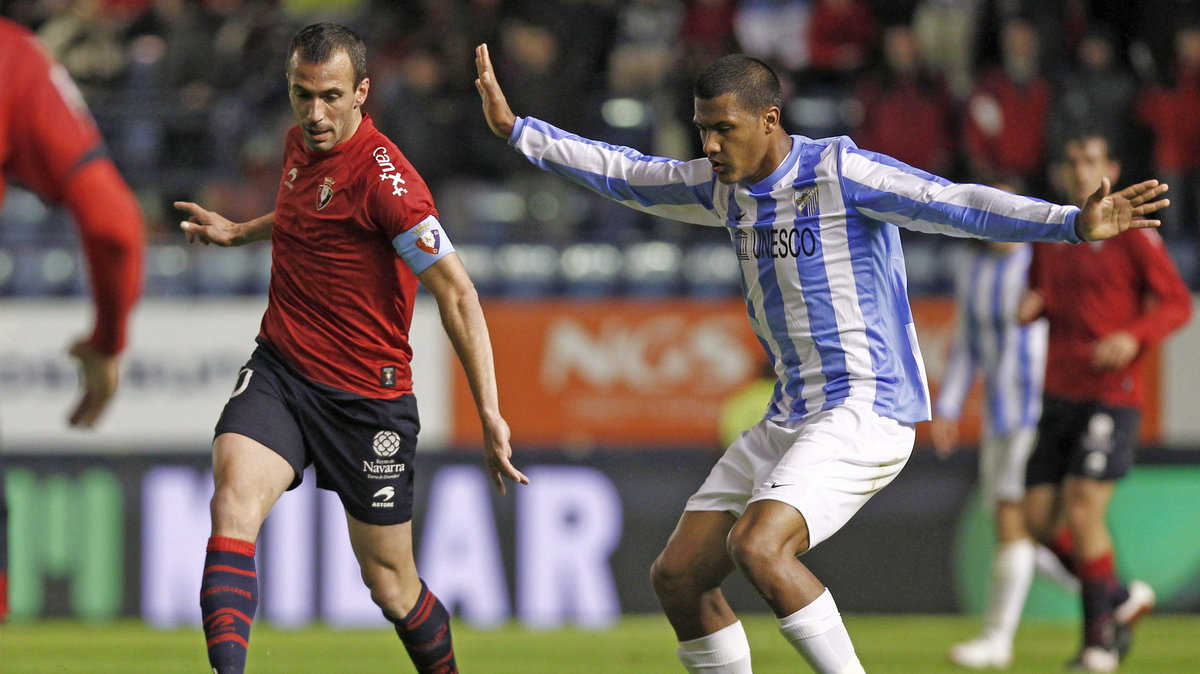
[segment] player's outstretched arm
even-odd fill
[[[1116,193],[1111,193],[1111,184],[1108,178],[1103,178],[1100,187],[1088,198],[1077,217],[1075,227],[1077,236],[1086,242],[1111,238],[1131,228],[1148,228],[1161,226],[1159,220],[1142,219],[1146,216],[1170,205],[1170,200],[1157,198],[1168,191],[1168,185],[1152,179],[1128,187]]]
[[[508,104],[496,78],[486,43],[476,46],[475,55],[475,60],[477,71],[476,87],[480,94],[482,101],[483,112],[490,128],[497,136],[508,140],[515,125],[516,118]]]
[[[275,217],[273,212],[244,223],[235,223],[215,212],[207,210],[192,202],[178,201],[173,204],[178,209],[190,214],[187,220],[181,221],[180,228],[184,232],[189,243],[201,242],[206,245],[211,243],[223,247],[239,246],[256,241],[270,239]]]
[[[420,282],[435,296],[442,322],[466,374],[483,428],[485,464],[489,476],[501,494],[507,493],[504,477],[521,484],[528,484],[529,479],[511,464],[510,428],[499,412],[498,395],[491,344],[485,320],[475,287],[457,255],[452,253],[433,264],[419,275]]]

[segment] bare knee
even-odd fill
[[[230,486],[218,484],[210,503],[210,512],[212,523],[212,535],[217,536],[225,536],[250,541],[256,540],[259,531],[269,509],[269,505],[265,507],[255,499],[248,498]]]
[[[783,541],[758,528],[737,526],[731,531],[727,541],[727,550],[738,567],[745,570],[750,569],[765,568],[777,563],[782,557],[795,557],[800,551],[790,551]]]

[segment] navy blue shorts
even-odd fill
[[[1077,402],[1046,396],[1038,429],[1038,441],[1026,467],[1026,485],[1031,487],[1041,484],[1059,484],[1069,475],[1100,480],[1116,480],[1126,475],[1134,461],[1141,415],[1137,409],[1110,406],[1095,402]]]
[[[258,441],[283,457],[294,468],[295,478],[289,490],[301,484],[305,467],[314,465],[318,487],[336,492],[348,513],[359,521],[375,525],[389,525],[411,521],[413,496],[413,465],[419,421],[415,397],[411,393],[395,399],[373,399],[312,382],[295,371],[272,346],[260,340],[259,345],[238,375],[235,388],[216,425],[215,434],[236,433]]]

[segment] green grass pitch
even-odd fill
[[[675,660],[673,637],[663,617],[632,615],[608,631],[561,630],[535,631],[513,626],[495,630],[480,630],[454,625],[459,668],[468,674],[668,674],[682,672]],[[70,622],[17,622],[0,626],[0,672],[7,674],[167,674],[175,672],[201,673],[207,670],[199,630],[157,631],[133,621],[92,625]],[[318,627],[286,632],[262,625],[255,627],[248,667],[249,674],[286,674],[384,672],[412,672],[396,637],[387,630],[340,630]],[[886,674],[932,674],[967,671],[951,666],[945,656],[950,644],[973,636],[979,625],[978,618],[951,616],[873,616],[849,615],[845,618],[867,672]],[[1200,616],[1151,616],[1140,625],[1132,654],[1121,671],[1127,674],[1200,673]],[[1078,643],[1078,628],[1072,623],[1027,621],[1020,629],[1012,671],[1023,674],[1060,673]],[[775,621],[765,614],[743,616],[754,653],[755,674],[779,674],[809,671],[775,630]]]

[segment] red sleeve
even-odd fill
[[[18,72],[14,74],[13,101],[19,101],[20,114],[13,115],[10,133],[11,150],[7,169],[23,183],[46,200],[61,203],[64,199],[64,189],[68,176],[92,158],[105,155],[100,135],[86,108],[81,94],[64,69],[47,58],[30,38],[24,42],[20,54]]]
[[[9,171],[44,199],[65,205],[75,218],[88,264],[96,309],[95,326],[89,342],[103,353],[116,354],[125,346],[127,319],[140,291],[144,225],[136,200],[110,160],[106,158],[99,132],[87,111],[78,90],[62,67],[50,61],[29,37],[22,42],[18,72],[14,74],[14,97],[20,104],[22,114],[13,118]]]
[[[1192,313],[1190,292],[1173,263],[1159,234],[1151,229],[1133,231],[1123,236],[1129,237],[1130,249],[1135,261],[1144,276],[1146,291],[1153,300],[1147,302],[1143,312],[1134,323],[1127,328],[1144,345],[1157,344],[1188,322]]]
[[[386,174],[386,179],[377,171],[368,173],[365,206],[370,221],[377,225],[390,241],[403,232],[414,227],[430,215],[437,216],[432,195],[420,175],[405,161],[395,161],[398,171]]]
[[[109,159],[91,161],[63,183],[65,204],[75,217],[87,260],[96,312],[94,329],[89,341],[100,351],[110,354],[119,353],[125,346],[127,321],[140,293],[144,247],[144,226],[141,212],[134,196]]]

